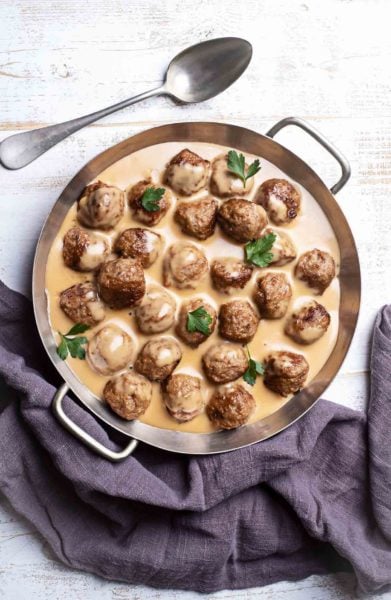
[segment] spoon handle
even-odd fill
[[[3,140],[0,144],[0,163],[5,167],[9,169],[18,169],[27,165],[59,142],[80,129],[96,121],[121,109],[155,95],[159,95],[165,93],[165,85],[145,92],[106,108],[78,118],[54,125],[13,135]]]

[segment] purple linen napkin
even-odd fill
[[[14,397],[0,415],[0,487],[15,509],[25,516],[47,540],[57,557],[67,565],[109,578],[139,584],[210,592],[222,589],[260,586],[280,580],[294,580],[330,570],[332,558],[342,557],[352,566],[362,591],[382,590],[391,582],[391,383],[390,374],[391,340],[391,306],[382,308],[375,323],[371,364],[371,394],[368,415],[322,400],[296,424],[269,440],[232,453],[206,457],[189,457],[171,454],[140,444],[134,454],[119,464],[108,463],[88,450],[59,425],[49,409],[57,381],[36,333],[31,306],[27,300],[0,283],[0,373]],[[74,401],[67,397],[64,408],[73,419],[98,440],[112,448],[116,448],[104,427]]]

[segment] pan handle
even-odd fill
[[[61,424],[80,441],[86,445],[89,448],[104,458],[113,462],[117,462],[122,460],[129,456],[133,452],[139,441],[132,439],[130,442],[122,451],[116,452],[108,449],[82,429],[67,416],[63,410],[62,401],[69,389],[69,387],[65,382],[57,391],[54,396],[52,403],[52,408],[56,417]]]
[[[314,127],[302,119],[294,117],[287,117],[276,123],[266,134],[267,136],[272,138],[282,129],[289,125],[294,125],[302,129],[318,142],[322,146],[336,159],[340,166],[342,173],[340,179],[330,189],[333,195],[342,189],[349,179],[351,174],[350,164],[344,155]]]

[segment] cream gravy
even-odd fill
[[[322,337],[310,346],[299,345],[286,336],[283,331],[286,318],[275,320],[262,319],[254,338],[248,345],[254,359],[261,361],[271,350],[285,349],[304,354],[310,366],[308,382],[317,374],[331,353],[335,344],[338,330],[338,314],[340,295],[339,281],[337,276],[324,294],[315,298],[326,307],[331,316],[331,325]],[[150,176],[154,182],[160,183],[167,162],[185,146],[209,161],[230,149],[207,143],[168,142],[140,150],[120,160],[101,173],[96,179],[125,189]],[[59,293],[75,283],[93,280],[94,274],[73,271],[65,266],[62,256],[62,241],[65,234],[71,227],[77,225],[76,203],[71,207],[54,240],[47,263],[46,278],[49,317],[55,339],[59,342],[58,331],[66,332],[73,324],[59,307]],[[329,252],[334,258],[338,267],[340,258],[338,244],[332,229],[324,213],[312,196],[303,188],[293,181],[302,194],[302,203],[300,215],[290,225],[279,228],[271,224],[274,229],[287,232],[295,244],[298,256],[315,247]],[[173,194],[170,210],[160,223],[151,228],[162,236],[164,247],[155,263],[145,271],[147,286],[154,284],[162,286],[163,258],[168,246],[177,241],[190,243],[202,248],[210,263],[214,257],[231,257],[243,258],[243,246],[232,242],[223,236],[218,226],[211,237],[201,242],[182,233],[179,227],[173,220],[176,201],[184,199]],[[214,428],[204,412],[187,423],[179,423],[169,415],[162,401],[159,384],[153,383],[153,397],[150,405],[140,421],[156,427],[191,432],[212,432]],[[255,269],[252,278],[244,289],[229,296],[213,289],[208,275],[198,286],[196,290],[171,288],[167,291],[176,298],[178,311],[182,300],[199,296],[217,308],[221,304],[239,296],[251,298],[255,280],[261,269]],[[125,330],[136,344],[135,356],[144,343],[156,336],[175,336],[174,328],[154,336],[140,333],[135,322],[134,309],[112,310],[107,308],[105,320],[85,333],[89,339],[105,325],[111,322],[116,324]],[[183,356],[175,372],[197,375],[202,378],[205,402],[216,388],[205,379],[201,366],[201,357],[210,346],[220,340],[217,330],[197,349],[193,349],[180,342]],[[270,391],[264,386],[262,378],[258,378],[253,388],[243,384],[253,395],[256,401],[256,409],[248,422],[254,422],[278,410],[287,400]],[[91,369],[87,360],[73,359],[69,357],[67,361],[74,373],[97,397],[101,397],[104,386],[110,377],[98,374]],[[270,266],[269,270],[285,272],[292,285],[293,293],[287,315],[295,308],[313,297],[311,290],[293,276],[294,262],[281,267]],[[270,178],[285,177],[284,173],[260,156],[262,170],[255,176],[251,192],[244,197],[251,199],[263,181]],[[130,212],[126,206],[124,216],[115,228],[98,234],[112,243],[121,231],[130,227],[144,227],[140,223],[133,220]],[[203,190],[193,195],[191,199],[201,198],[209,194],[208,190]],[[246,155],[246,160],[249,164],[256,156]]]

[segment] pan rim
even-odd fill
[[[105,150],[89,161],[68,183],[50,211],[43,225],[36,248],[33,267],[33,301],[35,320],[44,347],[55,367],[77,397],[89,411],[115,429],[140,441],[165,450],[186,454],[211,454],[231,451],[267,439],[285,429],[303,416],[317,401],[337,375],[350,346],[356,327],[360,307],[361,283],[359,260],[354,238],[347,220],[333,195],[314,170],[293,152],[269,137],[244,127],[225,123],[194,121],[162,125],[140,132]],[[338,334],[334,350],[325,364],[309,385],[272,414],[252,424],[243,426],[235,430],[209,433],[189,433],[159,428],[136,421],[126,422],[115,415],[81,383],[66,364],[58,358],[47,312],[45,287],[41,284],[45,277],[46,260],[51,244],[50,236],[54,237],[65,216],[61,213],[67,211],[86,184],[107,167],[134,151],[156,144],[170,141],[205,142],[229,146],[258,155],[275,164],[312,194],[328,218],[339,243],[341,255],[341,296]],[[264,148],[262,153],[248,147],[254,146]],[[288,170],[275,161],[289,165]]]

